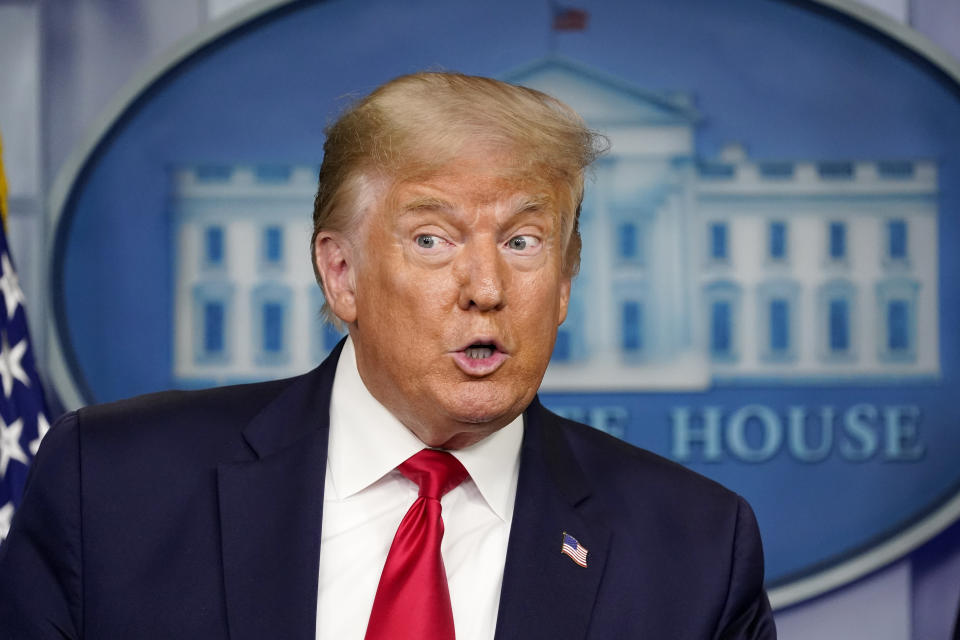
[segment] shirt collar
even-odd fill
[[[379,402],[372,396],[359,375],[352,341],[348,336],[338,362],[331,396],[328,468],[333,487],[327,487],[327,499],[344,500],[377,482],[405,460],[426,446]],[[502,520],[509,522],[512,518],[519,467],[519,457],[523,431],[522,414],[509,424],[470,447],[452,452],[468,471],[471,479],[489,506]]]
[[[452,452],[467,470],[471,478],[491,509],[505,522],[511,522],[519,471],[520,450],[523,436],[523,418],[522,413],[510,423],[482,440],[466,448]]]

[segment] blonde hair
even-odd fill
[[[430,175],[472,149],[497,150],[512,161],[502,169],[509,178],[546,182],[556,194],[563,241],[563,271],[572,278],[579,270],[580,248],[579,217],[583,194],[585,169],[609,147],[606,138],[589,130],[581,117],[567,105],[543,92],[483,77],[444,72],[423,72],[394,78],[351,106],[328,128],[313,215],[313,244],[320,231],[335,231],[347,235],[359,226],[364,193],[371,178],[384,177],[396,183]],[[325,303],[323,313],[330,320],[336,320]],[[319,285],[324,288],[317,265],[313,264]]]

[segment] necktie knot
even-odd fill
[[[424,449],[406,460],[398,468],[403,475],[418,485],[420,497],[439,499],[444,495],[464,481],[468,474],[462,464],[452,455],[448,452],[430,449]]]

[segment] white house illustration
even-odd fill
[[[173,177],[175,265],[174,378],[181,387],[202,386],[280,377],[306,371],[322,360],[342,335],[319,318],[323,297],[312,273],[309,248],[312,202],[316,187],[316,167],[261,166],[257,167],[207,166],[176,170]]]
[[[743,148],[731,144],[716,158],[699,158],[694,144],[699,116],[688,96],[652,94],[566,59],[550,57],[509,74],[504,79],[546,91],[571,105],[612,141],[611,152],[594,167],[581,218],[584,252],[566,323],[561,327],[544,390],[700,390],[716,383],[818,383],[885,381],[938,377],[940,371],[938,330],[937,171],[932,161],[882,160],[839,162],[750,159]],[[304,371],[319,361],[340,336],[319,322],[320,295],[307,256],[316,167],[192,166],[175,170],[172,196],[176,252],[175,379],[184,386],[278,377]]]

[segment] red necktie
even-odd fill
[[[424,449],[397,467],[403,474],[419,486],[419,495],[402,520],[392,543],[379,583],[366,633],[365,640],[454,640],[455,634],[448,587],[440,547],[444,529],[441,514],[440,498],[463,481],[469,475],[459,461],[447,452]]]

